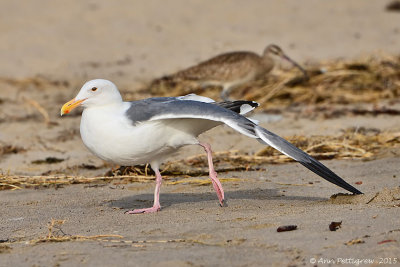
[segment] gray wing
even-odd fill
[[[250,137],[257,138],[255,131],[253,122],[229,109],[214,103],[208,103],[190,100],[182,100],[178,98],[151,98],[142,100],[130,102],[131,105],[126,112],[127,117],[131,120],[134,125],[141,122],[168,119],[185,118],[202,119],[224,123],[233,128],[241,133]],[[232,105],[229,107],[240,112],[240,106],[244,106],[246,111],[249,110],[248,105],[253,105],[252,109],[259,105],[256,103],[251,101],[247,101],[239,105]]]
[[[233,111],[223,107],[225,105],[230,106],[227,104],[221,104],[207,103],[189,100],[182,101],[175,98],[153,98],[132,102],[131,106],[127,111],[127,116],[131,119],[134,124],[144,121],[150,121],[168,119],[186,118],[201,119],[221,122],[229,126],[239,132],[247,136],[257,139],[263,143],[267,144],[300,163],[307,168],[328,181],[341,187],[355,194],[362,194],[361,192],[349,184],[321,163],[303,151],[299,149],[289,142],[275,134],[259,126],[245,117]]]

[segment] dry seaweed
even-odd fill
[[[380,132],[379,130],[371,128],[349,128],[343,132],[340,136],[312,136],[308,137],[302,136],[294,136],[286,138],[291,142],[317,159],[356,159],[369,160],[373,159],[383,151],[393,149],[400,146],[400,133],[396,132]],[[125,167],[109,170],[103,177],[79,177],[57,176],[24,176],[0,175],[0,189],[9,189],[14,190],[23,187],[34,187],[41,186],[46,187],[54,185],[93,183],[108,183],[112,181],[121,183],[150,181],[154,179],[154,174],[147,164],[141,166]],[[256,171],[265,170],[264,164],[277,164],[294,161],[271,147],[266,147],[252,155],[244,155],[235,150],[214,153],[214,162],[217,172],[244,171]],[[182,160],[166,163],[163,167],[162,173],[164,178],[177,177],[181,178],[201,176],[208,176],[208,165],[206,155],[200,154]],[[202,180],[198,185],[209,183]]]
[[[105,238],[123,238],[123,236],[119,235],[97,235],[91,236],[73,235],[69,235],[65,233],[64,232],[61,228],[61,225],[65,223],[65,220],[58,220],[52,219],[50,223],[47,225],[48,229],[48,234],[44,237],[36,239],[30,240],[25,243],[34,244],[49,242],[61,242],[72,241],[95,240],[100,240],[100,241]]]
[[[239,155],[237,150],[231,150],[233,151],[215,152],[214,155],[214,163],[216,166],[216,171],[219,173],[235,171],[252,171],[263,170],[263,168],[258,167],[253,163],[261,163],[265,161],[261,158],[259,159],[254,156]],[[167,162],[163,167],[161,174],[164,176],[202,176],[210,174],[209,173],[207,157],[203,154],[200,154],[190,157],[185,160],[181,160],[172,162]],[[148,164],[144,165],[128,166],[123,166],[107,171],[104,176],[136,175],[153,176],[155,175],[153,171]],[[249,163],[250,164],[243,164],[243,160]]]
[[[365,241],[361,239],[354,239],[352,240],[351,240],[345,243],[345,245],[349,246],[357,244],[365,243]]]
[[[0,142],[0,156],[2,155],[11,154],[15,154],[20,152],[24,152],[26,150],[23,148],[18,146],[5,144],[2,142]]]
[[[232,98],[252,100],[259,102],[262,108],[284,108],[292,105],[305,104],[325,104],[374,103],[384,99],[397,99],[400,95],[400,57],[385,55],[364,56],[354,60],[333,60],[320,63],[314,66],[308,66],[307,71],[309,80],[299,76],[297,70],[276,70],[265,79],[247,84],[234,90],[232,94]],[[153,95],[162,96],[176,96],[191,93],[198,93],[215,99],[219,98],[220,88],[211,87],[206,90],[196,87],[189,81],[178,83],[163,79],[157,79],[149,87],[142,89],[142,93],[149,92]]]
[[[359,158],[366,160],[372,159],[377,155],[379,151],[388,148],[393,148],[400,145],[400,133],[383,132],[381,133],[368,133],[365,128],[356,129],[350,128],[345,130],[341,136],[313,136],[309,137],[299,136],[288,137],[286,139],[301,149],[302,149],[317,159],[336,159]],[[271,147],[266,147],[256,153],[256,156],[278,156],[281,154]]]
[[[66,80],[53,80],[43,76],[39,75],[36,76],[18,79],[12,78],[1,77],[0,82],[6,84],[16,87],[20,89],[29,90],[33,88],[37,88],[42,89],[46,88],[63,87],[68,87],[70,86],[70,82]]]
[[[372,107],[358,107],[350,106],[350,107],[339,105],[315,105],[304,108],[304,106],[292,107],[284,111],[295,114],[295,117],[308,118],[313,119],[317,118],[326,119],[330,119],[337,118],[345,116],[368,116],[389,115],[396,116],[400,115],[400,109],[390,108],[384,105],[376,106],[374,103]],[[268,109],[268,114],[281,114],[282,112],[277,109]]]
[[[26,102],[37,110],[43,117],[45,123],[49,125],[55,125],[58,123],[54,122],[51,122],[49,114],[47,110],[40,104],[35,100],[31,99],[25,99]]]
[[[100,177],[81,177],[59,176],[27,176],[5,175],[0,174],[0,190],[10,189],[12,190],[19,189],[23,187],[29,188],[32,187],[45,187],[58,185],[77,184],[102,183],[108,183],[112,181],[117,182],[146,182],[154,180],[154,177],[148,176],[129,176],[107,177],[104,176]]]
[[[208,185],[212,183],[211,179],[182,179],[184,180],[168,181],[165,183],[171,185],[182,184],[188,184],[201,186],[204,185]],[[219,180],[222,182],[235,182],[242,181],[242,179],[236,178],[220,178]]]
[[[185,243],[212,246],[226,246],[239,245],[246,241],[246,239],[236,239],[220,240],[212,242],[203,236],[202,235],[188,239],[175,239],[153,240],[129,240],[123,239],[124,237],[120,235],[110,234],[88,236],[82,235],[71,235],[64,232],[61,227],[65,222],[67,220],[61,220],[51,219],[51,221],[47,224],[48,232],[46,236],[28,240],[8,241],[0,245],[0,253],[7,252],[12,249],[8,244],[21,243],[35,245],[39,243],[60,242],[83,241],[96,241],[113,243],[113,245],[129,245],[135,247],[143,247],[146,245],[155,244],[178,243]]]
[[[8,253],[10,252],[12,248],[9,246],[4,244],[0,244],[0,254],[4,253]]]

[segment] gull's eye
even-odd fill
[[[92,87],[91,89],[93,92],[97,90],[99,88],[95,87]]]

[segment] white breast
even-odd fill
[[[82,115],[80,130],[82,139],[87,148],[93,153],[102,159],[116,164],[128,166],[137,164],[150,163],[160,163],[164,158],[173,153],[182,146],[197,143],[196,136],[198,134],[179,127],[174,127],[174,124],[167,120],[152,121],[140,123],[134,126],[130,120],[124,115],[129,106],[128,102],[122,105],[112,105],[97,107],[86,108]]]

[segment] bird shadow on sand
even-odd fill
[[[229,200],[235,199],[260,200],[268,200],[299,201],[309,201],[311,202],[323,201],[327,200],[324,198],[309,196],[290,196],[282,195],[277,189],[252,189],[250,190],[238,190],[225,192],[226,203],[229,207]],[[161,205],[165,208],[176,204],[185,203],[192,203],[212,201],[218,202],[218,198],[214,192],[205,192],[201,193],[162,193],[160,196]],[[143,206],[151,206],[153,202],[153,194],[149,194],[140,194],[122,198],[108,203],[107,204],[112,207],[117,207],[122,209],[143,208]]]

